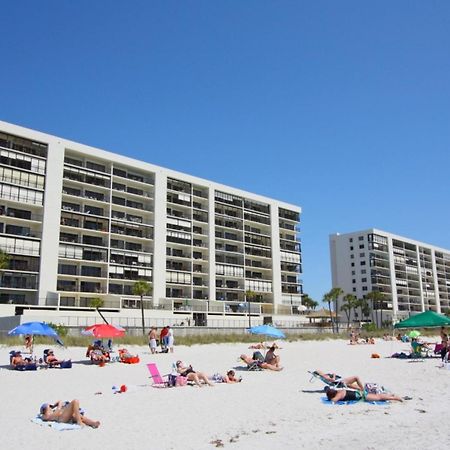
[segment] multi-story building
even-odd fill
[[[340,287],[346,293],[354,294],[358,298],[362,298],[371,291],[378,291],[384,294],[382,305],[377,305],[386,313],[384,317],[399,319],[410,314],[430,310],[441,312],[450,309],[450,251],[376,229],[370,229],[346,234],[334,234],[330,236],[330,244],[332,279],[332,287]]]
[[[246,293],[252,291],[251,313],[291,311],[291,307],[300,305],[302,291],[300,242],[298,234],[301,209],[295,206],[56,137],[0,121],[0,250],[9,255],[8,266],[1,270],[0,304],[77,310],[89,307],[93,298],[101,297],[106,308],[122,312],[140,308],[140,297],[133,295],[133,286],[139,279],[150,283],[153,291],[144,300],[145,308],[191,311],[196,322],[204,323],[207,314],[238,314],[248,306]]]

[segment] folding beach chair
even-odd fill
[[[164,375],[167,379],[168,380],[164,380],[163,376],[162,377],[156,364],[157,363],[148,363],[146,365],[148,369],[150,374],[150,378],[152,378],[153,382],[152,386],[155,387],[162,388],[171,387],[175,386],[170,379],[172,377],[170,374],[166,375]]]
[[[341,389],[346,388],[348,389],[348,387],[344,382],[341,377],[338,376],[335,380],[336,381],[332,381],[328,380],[321,375],[316,371],[308,371],[312,376],[310,380],[311,383],[314,379],[318,379],[328,386],[335,388]]]

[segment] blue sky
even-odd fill
[[[328,234],[374,227],[450,249],[450,153],[450,2],[444,1],[280,1],[90,1],[64,2],[53,0],[38,2],[28,0],[4,4],[0,48],[1,119],[302,206],[303,273],[304,290],[318,301],[331,286]]]

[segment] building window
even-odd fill
[[[352,284],[355,284],[356,283],[356,279],[352,279]]]
[[[352,290],[354,292],[356,292],[356,288],[354,286]]]
[[[360,245],[359,246],[360,249],[364,249],[364,244],[362,244]]]
[[[353,275],[355,275],[355,271],[353,269],[352,274]]]
[[[350,251],[353,251],[354,249],[354,247],[352,246],[350,246]]]
[[[367,282],[367,278],[363,278],[362,277],[361,282]]]
[[[361,272],[361,274],[366,274],[366,269],[362,269]]]
[[[353,261],[351,264],[351,267],[354,267],[355,265],[355,264]]]
[[[365,261],[361,261],[360,264],[362,266],[366,265],[366,262]]]
[[[349,241],[350,243],[353,242],[353,238],[349,238]]]
[[[352,253],[350,256],[351,259],[354,259],[354,255]]]
[[[364,237],[363,236],[359,236],[358,239],[359,241],[363,241],[364,239]]]
[[[358,255],[361,257],[365,257],[365,253],[363,252]]]
[[[367,289],[368,291],[367,286],[363,286],[362,289],[363,291],[367,291]]]

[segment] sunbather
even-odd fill
[[[238,383],[242,381],[241,377],[237,378],[235,374],[235,371],[231,369],[225,374],[227,375],[222,375],[219,373],[214,374],[210,379],[210,380],[215,382],[218,383]]]
[[[347,387],[352,389],[363,390],[363,385],[359,377],[355,376],[346,377],[344,378],[334,373],[325,373],[319,370],[312,372],[319,376],[326,382],[337,387]]]
[[[20,351],[15,351],[17,352],[13,353],[10,359],[11,366],[13,369],[22,370],[36,370],[37,367],[35,362],[30,358],[23,358],[23,357]]]
[[[86,425],[96,428],[100,427],[100,422],[87,418],[80,412],[79,401],[75,399],[70,402],[63,402],[59,400],[53,404],[46,403],[41,406],[40,411],[40,416],[43,421],[55,421],[61,423],[75,423],[81,426]]]
[[[54,367],[60,365],[63,361],[64,360],[60,360],[54,355],[54,351],[50,349],[47,353],[46,360],[47,364],[51,367]]]
[[[326,394],[328,399],[334,403],[341,401],[360,401],[360,400],[369,402],[374,401],[398,401],[402,402],[403,399],[393,394],[386,393],[382,393],[378,394],[368,393],[363,390],[336,389],[335,389],[326,386]]]
[[[177,373],[184,377],[189,381],[194,382],[197,386],[201,387],[203,386],[201,382],[210,386],[213,386],[213,384],[204,373],[194,371],[191,365],[188,366],[180,360],[176,362],[176,369]]]
[[[242,354],[240,357],[241,361],[242,360],[249,366],[256,364],[261,368],[276,371],[280,371],[284,368],[280,366],[279,367],[279,363],[271,364],[262,360],[262,361],[258,359],[254,359],[248,355]]]

